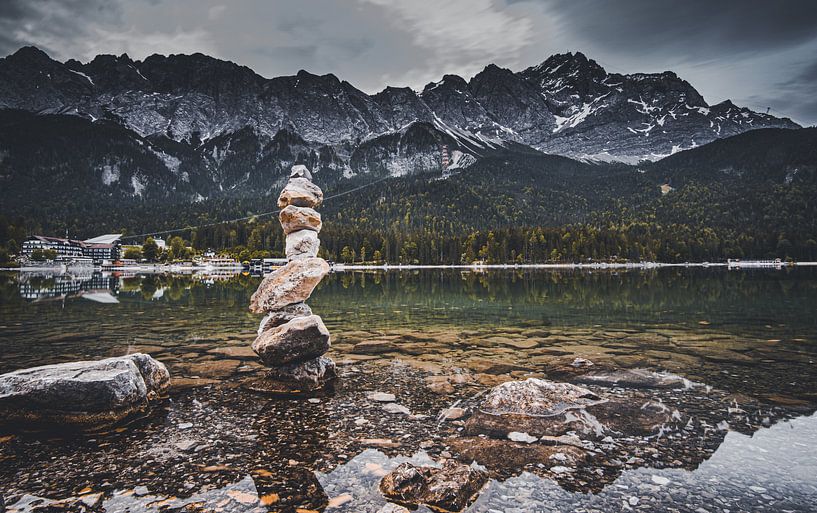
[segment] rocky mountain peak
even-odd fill
[[[40,113],[64,113],[85,116],[88,120],[109,119],[142,136],[169,137],[176,142],[205,141],[250,127],[258,138],[268,141],[282,129],[288,129],[310,143],[342,146],[346,156],[361,142],[395,133],[416,122],[426,122],[455,138],[468,139],[472,145],[485,144],[484,136],[494,144],[510,142],[525,144],[542,151],[574,157],[624,159],[654,158],[758,127],[797,127],[792,121],[735,107],[731,102],[709,107],[693,86],[669,70],[661,73],[609,74],[598,63],[580,52],[559,53],[519,73],[490,64],[468,81],[457,75],[447,74],[416,92],[408,88],[389,87],[370,96],[332,74],[317,75],[301,69],[296,75],[268,79],[239,64],[200,54],[153,55],[140,62],[126,56],[99,55],[86,65],[74,60],[62,64],[35,47],[26,47],[0,61],[0,108],[14,108]]]

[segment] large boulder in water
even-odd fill
[[[253,349],[266,365],[277,366],[306,361],[323,355],[330,347],[330,334],[319,316],[312,315],[307,317],[297,317],[284,324],[261,333],[252,344]]]
[[[380,489],[386,498],[393,501],[414,506],[424,504],[437,510],[450,511],[459,511],[465,508],[480,491],[488,479],[487,474],[481,470],[457,462],[449,459],[439,468],[427,466],[419,467],[407,462],[400,465],[381,479]]]
[[[82,361],[23,369],[0,375],[0,425],[23,425],[37,428],[63,426],[81,429],[95,429],[109,426],[135,414],[147,411],[149,407],[165,396],[169,388],[170,376],[165,366],[148,355],[139,353],[131,355],[94,361]]]
[[[313,290],[330,269],[328,263],[320,258],[304,258],[290,261],[284,266],[267,275],[251,298],[250,305],[250,310],[255,313],[263,313],[275,311],[289,305],[302,302],[309,298]]]
[[[320,205],[323,200],[323,193],[321,189],[306,178],[291,178],[280,194],[277,203],[278,207],[282,209],[290,205],[301,207],[315,208]]]
[[[534,378],[523,381],[513,381],[504,383],[493,388],[479,406],[477,410],[465,423],[464,435],[487,435],[494,438],[541,438],[542,442],[570,433],[574,433],[584,439],[601,439],[610,434],[625,436],[646,435],[685,421],[664,405],[645,397],[623,398],[619,397],[605,398],[586,388],[568,383],[556,382]]]

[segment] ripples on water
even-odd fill
[[[500,271],[480,273],[439,270],[339,273],[326,278],[309,302],[333,333],[332,357],[341,364],[341,379],[334,393],[314,403],[257,397],[234,386],[261,370],[249,348],[260,318],[247,312],[248,299],[260,279],[248,276],[66,276],[0,275],[0,372],[41,364],[145,352],[168,364],[177,386],[165,411],[117,433],[58,441],[26,436],[0,436],[0,482],[21,511],[35,496],[55,499],[99,492],[106,511],[138,511],[164,506],[217,505],[225,511],[285,510],[334,506],[336,511],[377,511],[384,503],[376,487],[382,474],[406,458],[429,460],[451,451],[445,439],[456,434],[457,424],[391,416],[366,402],[364,391],[392,391],[411,411],[435,418],[441,409],[508,379],[555,375],[578,356],[610,368],[641,368],[673,372],[701,386],[659,398],[713,415],[688,437],[656,445],[657,453],[638,455],[632,463],[592,465],[573,475],[553,474],[553,461],[502,470],[468,511],[660,510],[669,507],[691,511],[808,510],[817,500],[817,458],[807,450],[817,443],[814,409],[817,396],[817,274],[812,270],[730,272],[720,269],[667,269],[621,272]],[[730,400],[751,411],[729,417]],[[717,411],[712,393],[724,401],[723,414]],[[54,474],[54,458],[61,462],[59,480]]]

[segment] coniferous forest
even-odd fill
[[[479,260],[489,263],[531,263],[609,260],[684,262],[746,258],[817,259],[817,171],[813,129],[787,132],[783,141],[769,141],[780,134],[775,131],[755,131],[640,166],[582,163],[567,158],[543,155],[482,159],[468,168],[446,174],[430,173],[388,179],[336,198],[331,196],[368,184],[364,176],[337,183],[327,189],[321,250],[324,257],[333,261],[444,264],[470,263]],[[168,201],[132,202],[101,198],[91,202],[80,198],[40,206],[17,215],[10,213],[0,218],[0,239],[5,255],[14,253],[29,233],[90,237],[99,233],[122,231],[128,236],[147,234],[178,236],[195,249],[225,251],[241,259],[282,255],[283,235],[275,215],[250,216],[276,210],[274,194],[256,197],[218,198],[185,205]],[[145,235],[124,240],[126,244],[142,244]],[[215,224],[222,220],[249,216],[240,222]],[[164,235],[163,230],[196,227]],[[661,185],[670,185],[671,191],[662,194]],[[782,144],[787,151],[773,151]]]

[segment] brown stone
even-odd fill
[[[310,230],[316,232],[320,232],[322,225],[322,219],[320,214],[312,208],[289,205],[279,213],[279,219],[285,234],[289,234],[301,230]]]
[[[531,444],[480,437],[452,437],[446,441],[461,462],[468,463],[474,461],[496,472],[507,472],[513,474],[517,473],[526,466],[541,463],[550,467],[556,463],[551,457],[558,453],[564,454],[566,461],[560,464],[572,465],[588,460],[588,453],[583,449],[568,445],[553,445]]]
[[[408,462],[400,465],[381,480],[380,489],[385,497],[396,502],[413,505],[425,504],[435,509],[446,511],[461,511],[475,498],[488,480],[488,476],[485,472],[450,459],[443,462],[440,468],[426,466],[418,467]]]
[[[271,312],[293,304],[302,302],[309,298],[312,292],[321,280],[329,271],[329,264],[321,258],[305,258],[291,261],[284,266],[267,275],[251,298],[250,309],[253,313],[262,313]]]
[[[320,188],[307,179],[298,177],[300,178],[291,178],[280,194],[277,203],[278,207],[282,209],[290,205],[301,207],[305,207],[314,208],[320,205],[323,199],[323,193]]]

